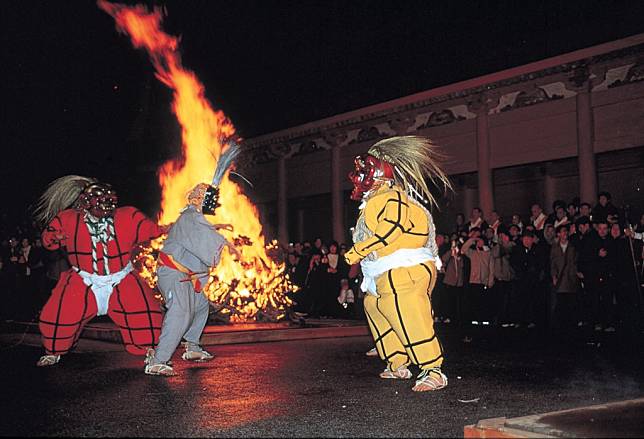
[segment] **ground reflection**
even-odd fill
[[[232,428],[249,423],[273,418],[292,411],[293,393],[291,388],[282,381],[280,386],[276,386],[273,377],[287,373],[293,362],[277,348],[272,352],[256,352],[252,349],[237,346],[235,350],[230,347],[221,347],[215,351],[216,357],[213,361],[206,363],[195,363],[185,364],[177,369],[182,375],[170,380],[171,386],[191,393],[195,410],[193,418],[200,428],[216,430]]]

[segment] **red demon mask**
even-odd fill
[[[394,179],[394,170],[393,165],[368,154],[364,154],[355,157],[354,162],[355,169],[349,174],[349,178],[354,186],[354,188],[351,194],[351,199],[356,200],[361,200],[365,193],[377,187],[382,181]]]
[[[86,187],[79,197],[79,207],[88,212],[93,216],[97,218],[102,218],[112,216],[117,206],[118,200],[116,193],[109,184],[101,183],[93,183]]]

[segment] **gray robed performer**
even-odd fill
[[[209,223],[204,215],[213,215],[218,205],[219,185],[226,171],[239,152],[239,147],[233,143],[219,158],[212,185],[200,183],[188,194],[188,204],[182,211],[178,219],[170,228],[162,250],[159,254],[157,274],[158,278],[157,285],[166,303],[167,310],[163,322],[159,342],[156,349],[150,349],[146,357],[145,374],[170,376],[176,375],[169,361],[181,340],[185,339],[185,351],[181,358],[190,361],[208,361],[214,357],[200,346],[200,338],[208,320],[209,303],[202,291],[208,280],[210,269],[218,265],[223,247],[228,247],[230,252],[239,257],[239,251],[222,236],[217,230],[221,228],[233,229],[231,225],[214,225]]]

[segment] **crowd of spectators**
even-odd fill
[[[573,327],[609,332],[620,330],[631,334],[641,326],[641,308],[642,240],[630,240],[624,233],[644,231],[644,215],[634,224],[627,220],[628,211],[613,206],[609,192],[601,192],[594,207],[587,203],[555,201],[550,212],[545,212],[539,204],[531,205],[529,219],[514,213],[507,222],[495,211],[486,218],[480,208],[474,208],[467,222],[462,214],[457,215],[451,234],[440,234],[437,238],[443,265],[432,299],[436,322],[459,323],[466,333],[464,341],[469,342],[473,325],[496,326],[506,328],[539,327],[558,334],[570,334]]]
[[[50,252],[43,248],[39,232],[35,224],[26,220],[18,223],[12,223],[7,215],[2,215],[0,223],[0,293],[3,305],[0,311],[1,320],[30,320],[35,318],[47,299],[61,272],[68,268],[64,255],[60,252]]]
[[[634,330],[640,323],[640,287],[643,251],[642,241],[629,239],[623,232],[632,226],[636,232],[644,232],[644,215],[633,224],[625,218],[629,212],[614,206],[609,193],[601,192],[595,206],[585,203],[556,201],[548,213],[537,203],[531,206],[529,215],[514,213],[505,219],[496,210],[487,214],[477,207],[473,209],[468,218],[459,212],[449,233],[436,233],[442,266],[432,297],[435,322],[460,324],[465,334],[464,341],[469,342],[471,331],[475,325],[506,328],[540,328],[556,332],[564,331],[570,334],[570,328],[577,327],[606,332]],[[335,242],[325,245],[319,237],[312,241],[292,243],[287,250],[287,266],[292,281],[301,288],[296,295],[297,311],[316,317],[365,318],[362,313],[359,266],[348,267],[342,257],[348,245]]]
[[[361,316],[362,307],[360,303],[364,295],[356,287],[358,276],[357,266],[352,268],[344,261],[344,254],[347,249],[346,244],[339,244],[333,241],[327,245],[318,236],[312,243],[308,241],[291,243],[287,250],[287,268],[291,281],[297,285],[300,289],[294,297],[297,304],[295,310],[314,318],[357,318]]]

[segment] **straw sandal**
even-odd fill
[[[211,361],[214,357],[213,355],[206,351],[198,345],[190,344],[185,342],[185,351],[182,355],[183,360],[199,362]]]
[[[154,363],[155,350],[153,348],[149,348],[146,353],[146,356],[144,362],[145,366],[144,370],[145,374],[152,375],[168,376],[172,376],[176,375],[172,366],[171,360],[165,363]]]
[[[36,364],[37,367],[42,367],[51,366],[57,364],[60,360],[61,355],[43,355],[38,361]]]
[[[411,372],[406,366],[402,366],[392,372],[388,367],[382,372],[380,373],[380,377],[386,379],[409,379],[413,376]]]
[[[417,392],[430,391],[440,390],[448,385],[448,380],[446,375],[441,372],[440,368],[433,368],[431,369],[422,370],[418,376],[414,386],[412,390]]]
[[[151,375],[168,376],[175,376],[176,374],[173,368],[167,364],[161,363],[156,364],[147,364],[144,370],[145,374]]]

